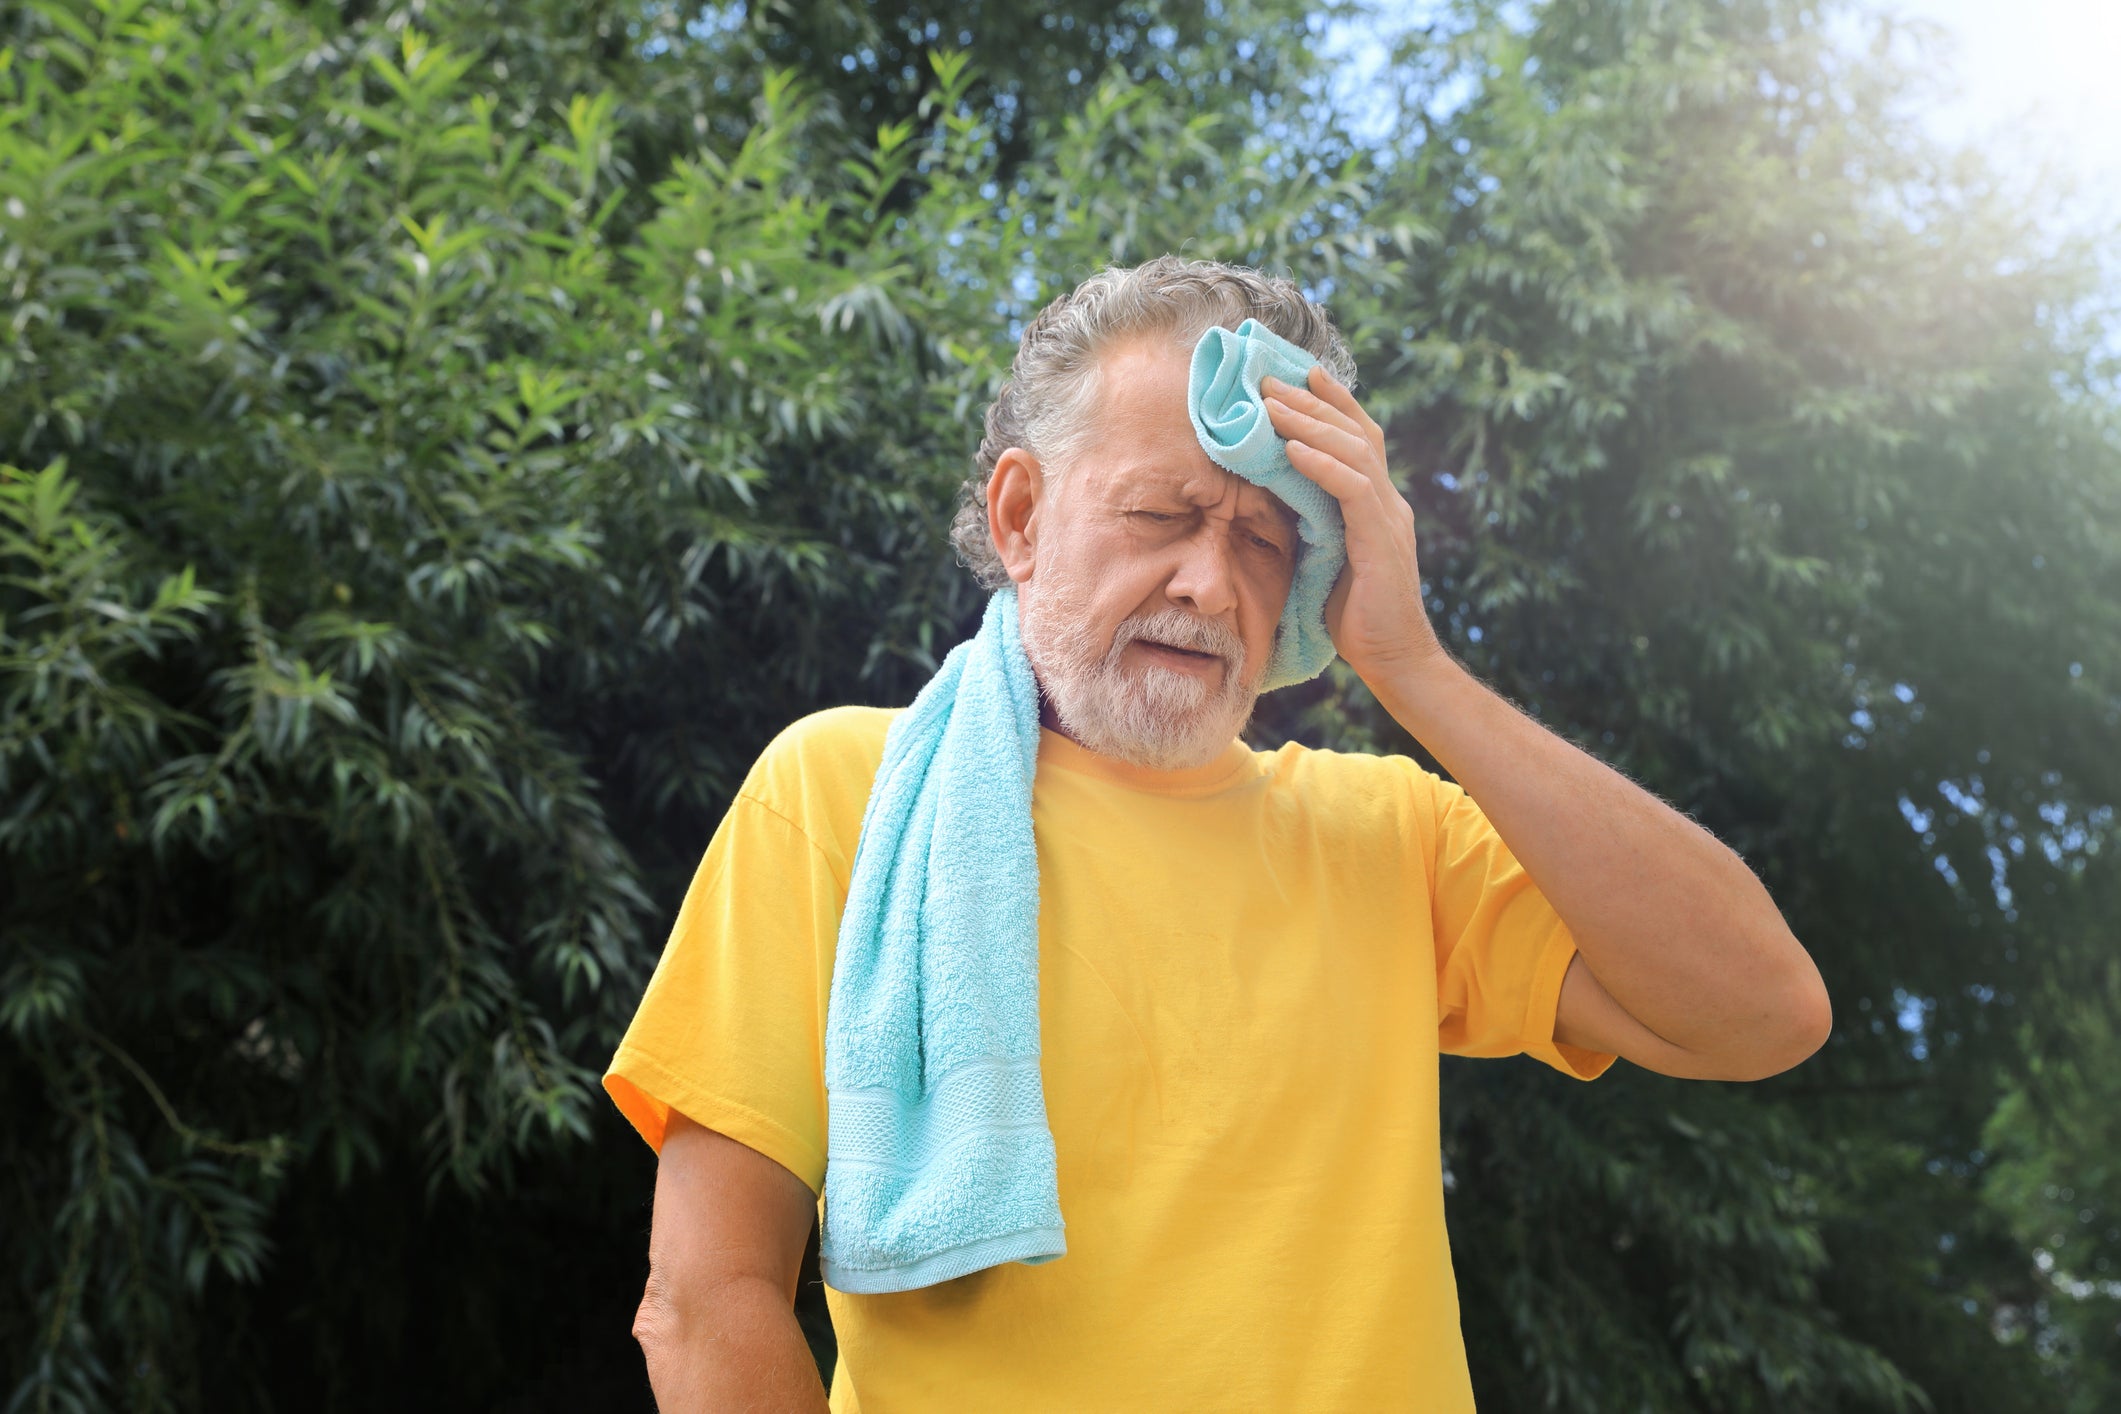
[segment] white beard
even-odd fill
[[[1086,599],[1068,578],[1018,586],[1020,637],[1043,692],[1068,735],[1096,753],[1154,770],[1205,766],[1232,743],[1249,720],[1258,696],[1259,671],[1244,675],[1244,643],[1233,628],[1174,607],[1122,622],[1106,652],[1091,640]],[[1132,672],[1120,664],[1125,647],[1138,638],[1216,654],[1225,662],[1219,687],[1179,670],[1153,664]]]

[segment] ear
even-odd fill
[[[1002,451],[987,484],[987,514],[991,539],[1011,580],[1020,584],[1032,577],[1036,555],[1040,510],[1046,500],[1045,480],[1038,459],[1026,449],[1013,446]]]

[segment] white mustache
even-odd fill
[[[1230,626],[1211,620],[1203,620],[1178,610],[1167,610],[1156,614],[1126,621],[1117,631],[1112,652],[1114,658],[1131,642],[1138,640],[1209,654],[1232,664],[1243,657],[1243,644],[1240,636]]]
[[[1256,696],[1257,666],[1246,675],[1248,652],[1234,624],[1201,616],[1174,605],[1121,622],[1100,653],[1089,617],[1089,586],[1058,577],[1049,588],[1041,584],[1024,605],[1024,646],[1060,721],[1090,749],[1157,770],[1204,763],[1235,739],[1249,719]],[[1146,671],[1130,671],[1121,664],[1126,645],[1144,639],[1217,656],[1224,668],[1219,686],[1212,686],[1200,676],[1154,664]]]

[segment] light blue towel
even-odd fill
[[[824,1047],[829,1119],[820,1260],[826,1282],[843,1293],[914,1290],[1013,1260],[1035,1265],[1065,1254],[1055,1155],[1039,1074],[1038,863],[1030,813],[1039,735],[1037,683],[1020,641],[1015,587],[1006,585],[990,598],[978,634],[955,648],[890,730],[865,812],[837,944]],[[1200,443],[1218,463],[1276,493],[1299,513],[1303,546],[1262,689],[1314,678],[1333,658],[1322,605],[1346,557],[1337,502],[1293,468],[1257,397],[1263,372],[1303,387],[1314,357],[1248,318],[1236,331],[1213,327],[1194,348],[1188,401]]]
[[[1019,640],[1016,593],[1011,585],[991,596],[978,635],[950,651],[938,672],[891,725],[863,819],[830,990],[825,1050],[828,1121],[821,1264],[825,1281],[845,1293],[889,1292],[925,1286],[1008,1261],[1044,1262],[1065,1252],[1053,1147],[1039,1078],[1038,871],[1030,808],[1039,734],[1037,684]]]
[[[1344,520],[1337,499],[1295,468],[1260,399],[1260,379],[1269,375],[1304,390],[1316,357],[1249,317],[1234,330],[1211,327],[1194,347],[1189,378],[1189,408],[1198,440],[1215,462],[1276,495],[1297,513],[1303,548],[1261,685],[1262,692],[1307,681],[1322,673],[1336,654],[1323,617],[1326,602],[1346,562]]]

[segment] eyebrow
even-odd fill
[[[1240,511],[1234,518],[1236,524],[1260,529],[1263,521],[1286,542],[1283,549],[1293,550],[1301,540],[1301,519],[1297,512],[1283,500],[1269,493],[1270,507],[1266,512]],[[1120,505],[1147,500],[1198,510],[1200,505],[1190,497],[1181,494],[1176,483],[1166,481],[1159,485],[1129,487],[1119,498]]]
[[[1124,467],[1118,486],[1120,498],[1156,494],[1198,506],[1183,490],[1192,473],[1172,473],[1157,464]],[[1292,536],[1300,531],[1300,517],[1293,507],[1273,493],[1267,491],[1268,515]],[[1261,518],[1256,512],[1240,512],[1238,518],[1249,520]]]
[[[1300,533],[1301,520],[1296,511],[1278,496],[1268,493],[1269,509],[1265,518],[1272,520],[1289,537],[1297,537]],[[1261,516],[1250,513],[1240,513],[1238,520],[1259,520]]]
[[[1296,510],[1281,498],[1270,493],[1271,511],[1274,518],[1292,535],[1296,535],[1301,529],[1301,518]]]

